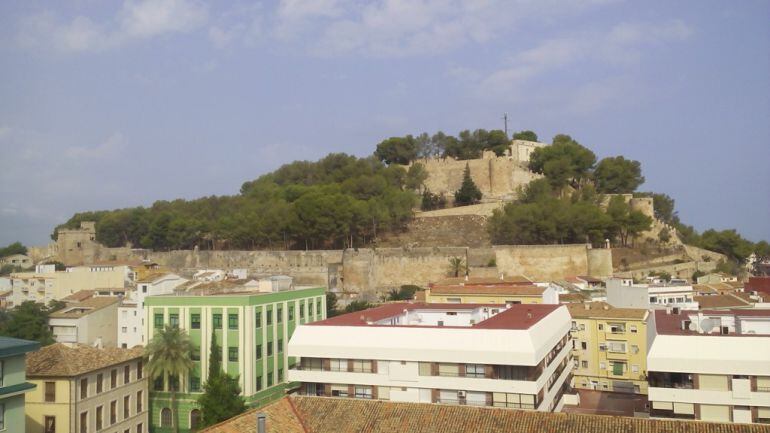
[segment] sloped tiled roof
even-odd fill
[[[101,296],[99,297],[92,297],[79,302],[67,302],[67,307],[50,314],[49,318],[60,318],[65,319],[70,318],[78,318],[82,317],[119,302],[121,298],[109,296]]]
[[[80,302],[90,298],[94,296],[94,290],[80,290],[73,293],[61,299],[63,301],[71,301]]]
[[[71,347],[61,343],[57,343],[45,347],[27,356],[26,363],[26,372],[28,377],[72,377],[120,363],[139,358],[143,356],[143,348],[137,347],[131,349],[115,348],[105,348],[101,349],[86,345],[78,344]]]
[[[418,403],[399,403],[375,400],[290,396],[264,408],[249,411],[239,416],[201,431],[207,433],[239,433],[256,431],[256,413],[261,411],[267,414],[267,433],[392,433],[538,433],[542,432],[575,433],[735,433],[770,432],[770,426],[757,424],[734,424],[676,420],[662,420],[598,415],[555,413],[509,409]]]

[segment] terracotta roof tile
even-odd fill
[[[92,297],[79,302],[68,302],[67,307],[50,314],[48,318],[79,318],[119,302],[121,298],[109,296],[100,296],[98,297]]]
[[[131,349],[115,348],[96,348],[91,346],[79,344],[71,347],[61,343],[57,343],[42,348],[38,351],[28,355],[26,361],[26,372],[28,377],[72,377],[120,363],[143,357],[143,348],[137,347]]]
[[[400,403],[376,400],[291,396],[264,408],[252,411],[201,431],[207,433],[239,433],[256,431],[256,412],[261,411],[267,414],[268,433],[284,432],[289,433],[392,433],[538,433],[542,432],[577,433],[658,433],[747,433],[770,432],[770,426],[757,424],[734,424],[676,420],[665,420],[581,414],[555,413],[509,409],[417,403]]]
[[[74,301],[78,302],[83,301],[90,298],[94,296],[94,290],[80,290],[73,293],[61,299],[63,301]]]
[[[700,309],[712,308],[746,307],[750,305],[750,303],[736,296],[729,294],[727,295],[694,296],[693,300],[699,303]]]

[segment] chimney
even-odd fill
[[[532,319],[532,311],[533,310],[529,309],[527,311],[527,319]]]
[[[266,414],[261,412],[256,414],[257,420],[257,433],[265,433],[267,432],[266,427]]]

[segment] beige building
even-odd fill
[[[65,308],[50,314],[49,323],[57,343],[77,343],[102,347],[117,347],[117,329],[119,297],[97,296],[74,302],[68,302]]]
[[[13,293],[10,299],[14,306],[28,300],[47,304],[52,300],[60,300],[80,290],[97,290],[102,291],[110,289],[124,289],[127,284],[133,281],[134,274],[129,266],[97,265],[71,267],[64,271],[54,271],[52,265],[48,266],[38,266],[35,272],[20,272],[11,274],[11,284]]]
[[[86,433],[117,432],[148,433],[148,392],[147,379],[143,374],[142,349],[99,349],[83,345],[68,346],[58,343],[43,348],[39,351],[29,355],[27,359],[27,379],[37,387],[27,394],[26,407],[26,433]]]
[[[574,388],[647,394],[647,326],[649,313],[646,309],[624,308],[615,308],[604,302],[594,302],[582,304],[567,304],[572,319],[571,333],[573,344],[572,354],[575,359],[575,367],[573,383]]]
[[[33,264],[32,260],[29,256],[22,254],[14,254],[0,258],[0,266],[9,265],[17,266],[21,268],[28,268],[34,265]]]

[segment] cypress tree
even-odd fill
[[[475,204],[479,202],[482,196],[481,192],[472,179],[470,173],[469,165],[466,162],[466,166],[464,170],[463,179],[460,189],[455,192],[455,206],[461,206]]]
[[[211,346],[209,361],[209,373],[208,378],[203,388],[203,394],[198,399],[202,417],[201,421],[202,427],[213,425],[242,413],[246,410],[245,402],[241,394],[238,376],[233,377],[223,371],[221,365],[221,350],[216,341],[216,337],[212,331]]]

